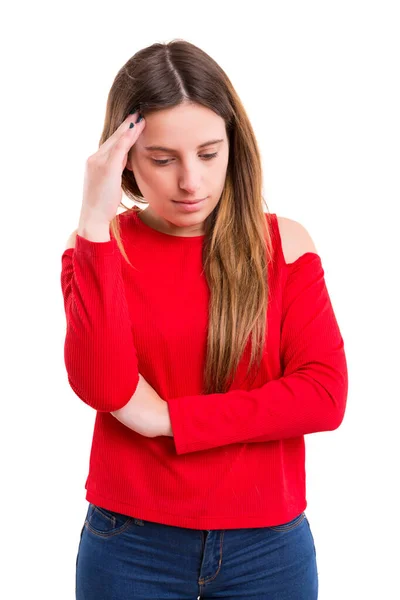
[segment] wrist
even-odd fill
[[[164,403],[165,403],[164,410],[164,431],[163,435],[169,437],[173,437],[173,434],[171,421],[169,411],[168,404],[165,400]]]

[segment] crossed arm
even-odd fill
[[[162,399],[150,384],[139,373],[139,382],[134,394],[126,405],[115,411],[110,413],[124,425],[144,436],[149,437],[166,436],[173,437],[170,417],[168,407],[168,403]]]

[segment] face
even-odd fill
[[[184,104],[149,114],[145,119],[146,124],[141,134],[129,152],[126,168],[132,170],[143,197],[149,205],[140,215],[141,220],[152,227],[168,234],[180,236],[195,236],[204,234],[204,221],[218,204],[224,187],[229,155],[229,146],[224,120],[208,108],[195,104]],[[182,204],[181,201],[191,201],[203,199],[199,204]],[[165,148],[155,150],[155,146]]]

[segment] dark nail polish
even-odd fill
[[[143,116],[141,115],[139,115],[138,120],[137,118],[136,123],[139,123],[142,119],[143,121]]]
[[[130,114],[131,114],[131,115],[136,113],[138,109],[136,108],[134,108],[132,112],[128,113]]]
[[[131,122],[129,126],[129,128],[133,128],[134,127],[134,123]]]

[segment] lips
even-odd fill
[[[180,201],[173,201],[177,206],[176,205],[176,210],[184,213],[191,213],[199,211],[203,208],[206,198],[203,199],[199,201],[182,202]]]
[[[174,202],[182,204],[187,204],[189,205],[196,204],[206,199],[204,198],[196,200],[192,200],[174,201]]]

